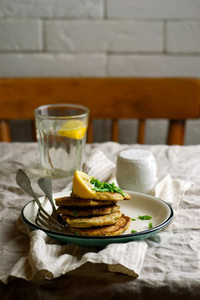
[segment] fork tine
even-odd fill
[[[36,224],[40,226],[41,225],[43,225],[49,229],[53,229],[58,231],[64,231],[64,226],[61,224],[56,220],[52,217],[45,211],[45,215],[41,205],[38,209],[37,214],[35,220]]]
[[[48,229],[52,229],[49,225],[49,224],[43,221],[41,220],[43,219],[37,218],[36,223],[37,225],[41,227],[41,225],[47,228]]]
[[[42,225],[51,230],[53,229],[56,230],[63,231],[62,227],[57,225],[56,223],[53,223],[46,218],[44,218],[44,216],[40,214],[39,213],[35,221],[37,225],[41,226]]]
[[[47,217],[43,214],[42,213],[42,212],[39,207],[38,210],[36,217],[36,221],[37,220],[40,218],[41,218],[46,221],[49,221],[49,218]]]
[[[46,210],[42,207],[41,202],[39,206],[38,202],[37,204],[39,208],[38,211],[44,214],[44,216],[46,216],[47,217],[49,221],[51,221],[59,226],[63,225],[59,223],[53,216],[48,214]]]

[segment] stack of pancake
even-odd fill
[[[104,192],[97,192],[95,195],[95,199],[85,199],[78,197],[73,193],[69,196],[55,199],[56,204],[58,207],[57,211],[67,223],[71,232],[77,235],[86,236],[109,236],[122,234],[130,225],[131,219],[127,216],[123,215],[120,210],[120,206],[117,205],[117,201],[129,200],[131,198],[126,192],[124,197],[120,193]]]

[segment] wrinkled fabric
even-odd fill
[[[170,226],[145,241],[148,246],[140,275],[137,279],[115,272],[109,264],[88,262],[55,280],[39,281],[45,276],[51,278],[51,274],[41,270],[36,277],[34,283],[18,280],[13,281],[5,287],[1,287],[2,291],[9,297],[13,296],[11,287],[18,287],[15,295],[17,300],[17,293],[27,294],[27,287],[34,287],[33,297],[44,299],[49,299],[51,294],[49,288],[55,291],[54,299],[63,299],[64,295],[68,295],[67,299],[82,299],[88,297],[95,299],[107,296],[107,299],[121,299],[125,296],[135,295],[139,299],[150,299],[150,297],[166,299],[171,295],[176,299],[182,298],[195,299],[200,295],[200,257],[199,253],[200,241],[200,171],[200,146],[146,146],[132,145],[133,148],[149,150],[154,154],[157,162],[158,175],[159,181],[168,174],[177,180],[194,183],[185,194],[183,193],[178,209],[178,214]],[[28,257],[31,245],[27,232],[22,233],[17,229],[16,224],[22,208],[31,199],[15,184],[15,176],[18,169],[23,168],[32,179],[35,191],[40,195],[42,194],[36,184],[38,178],[44,175],[40,166],[37,145],[33,143],[18,143],[14,144],[0,143],[0,223],[1,227],[0,244],[1,263],[0,276],[2,278],[9,274],[14,266],[22,259]],[[91,150],[99,148],[108,159],[115,163],[116,155],[127,146],[109,142],[110,143],[87,145],[86,155],[90,156]],[[66,188],[67,183],[65,179],[53,179],[54,193]],[[54,243],[51,239],[46,245]],[[45,236],[44,241],[50,238]],[[63,254],[67,253],[66,248]]]

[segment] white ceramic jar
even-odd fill
[[[157,170],[155,158],[151,152],[145,150],[135,149],[128,149],[123,151],[119,154],[117,158],[116,169],[116,177],[118,184],[121,189],[139,192],[143,193],[147,193],[151,191],[156,183],[157,177]]]

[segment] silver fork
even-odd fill
[[[58,214],[55,206],[52,194],[52,184],[51,180],[47,177],[43,177],[38,180],[38,184],[39,186],[45,194],[47,198],[50,202],[52,207],[52,212],[51,216],[59,222],[60,224],[65,225],[66,225],[65,221],[62,219],[61,215]]]
[[[16,181],[19,186],[28,194],[33,197],[33,198],[36,202],[38,206],[38,211],[35,220],[36,224],[40,226],[45,226],[47,229],[64,232],[65,231],[65,227],[61,224],[52,216],[48,214],[42,206],[38,198],[32,189],[30,180],[26,174],[22,169],[19,169],[16,176]]]

